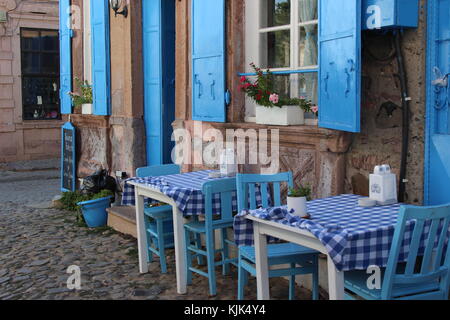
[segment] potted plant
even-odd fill
[[[308,117],[309,116],[305,117],[305,124],[308,125],[318,125],[318,117],[319,107],[315,105],[310,107],[310,112],[307,112],[312,116]]]
[[[288,211],[292,214],[304,218],[310,217],[308,216],[306,202],[310,199],[311,193],[311,189],[308,185],[304,187],[300,185],[299,188],[289,188],[287,200]]]
[[[274,90],[273,75],[269,69],[265,72],[253,63],[250,63],[251,67],[255,70],[257,77],[256,82],[251,82],[247,77],[243,76],[240,79],[240,88],[244,93],[257,103],[256,112],[256,123],[260,124],[279,125],[299,125],[304,124],[304,112],[311,112],[311,101],[310,101],[303,97],[297,98],[290,98],[281,96]]]
[[[110,207],[112,199],[114,195],[110,190],[103,190],[96,194],[88,196],[89,199],[77,203],[83,215],[85,221],[88,227],[92,228],[99,227],[106,225],[108,216],[106,209]]]
[[[92,106],[93,100],[92,89],[92,85],[89,84],[88,81],[82,81],[78,78],[75,78],[75,82],[81,93],[80,94],[73,92],[67,93],[71,96],[74,108],[81,108],[81,114],[92,114]]]

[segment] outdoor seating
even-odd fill
[[[184,225],[185,239],[185,245],[187,280],[188,284],[192,284],[192,273],[196,273],[208,278],[210,295],[216,295],[216,281],[215,268],[222,265],[223,275],[229,274],[231,263],[236,264],[237,260],[229,257],[229,246],[235,243],[227,239],[227,230],[233,227],[233,203],[232,205],[233,194],[236,190],[236,183],[234,178],[205,182],[202,188],[202,192],[204,196],[205,210],[204,221],[194,221]],[[192,266],[192,262],[193,256],[206,256],[207,266],[207,273],[201,270]],[[192,243],[191,235],[205,235],[205,250],[199,247],[196,242]],[[220,215],[213,215],[213,199],[215,195],[220,197]],[[220,229],[221,243],[220,248],[216,250],[215,241],[215,231]],[[221,253],[221,260],[215,262],[215,255]]]
[[[295,296],[295,276],[302,274],[312,274],[313,280],[313,300],[318,299],[318,256],[319,252],[302,246],[290,243],[268,244],[268,262],[269,266],[281,265],[288,264],[289,266],[269,271],[269,277],[276,277],[289,276],[289,299],[292,300]],[[238,212],[247,209],[253,210],[257,208],[256,196],[255,192],[258,184],[261,191],[261,200],[263,209],[270,206],[272,201],[274,206],[281,206],[281,183],[287,183],[288,187],[293,187],[293,179],[291,171],[272,175],[242,174],[238,174],[236,178],[238,197]],[[256,276],[255,260],[256,261],[254,246],[240,246],[238,254],[238,300],[244,299],[244,287],[248,279],[248,274]],[[269,197],[268,188],[271,183],[273,191],[273,197]]]
[[[393,239],[386,268],[381,268],[381,275],[382,283],[381,288],[369,289],[367,285],[368,275],[365,270],[345,272],[346,299],[355,299],[353,295],[372,300],[420,300],[431,299],[447,300],[449,291],[448,283],[450,263],[450,256],[448,242],[448,232],[450,220],[450,204],[445,206],[427,207],[401,206],[400,212]],[[407,233],[411,233],[408,253],[405,257],[401,260],[402,251]],[[424,237],[425,230],[429,235]]]

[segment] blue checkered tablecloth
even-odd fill
[[[131,178],[126,180],[124,184],[124,189],[122,199],[122,205],[135,205],[135,199],[134,186],[127,182],[134,182],[144,184],[157,189],[167,196],[173,199],[184,216],[202,215],[205,213],[204,208],[204,197],[202,191],[202,185],[206,182],[222,178],[210,178],[209,173],[215,170],[204,170],[201,171],[155,177]],[[220,214],[220,194],[214,194],[213,203],[213,214]],[[233,206],[232,210],[237,213],[237,197],[235,192],[232,197]],[[256,199],[259,204],[261,203],[261,196],[258,189]],[[146,199],[146,203],[153,202],[149,199]]]
[[[289,213],[286,206],[282,207],[268,208],[242,212],[235,217],[234,224],[235,242],[239,245],[253,245],[253,221],[244,217],[249,214],[258,218],[264,219],[310,231],[325,247],[336,266],[338,270],[344,271],[357,269],[364,270],[373,265],[386,266],[393,237],[395,226],[399,212],[400,204],[367,208],[358,206],[358,195],[341,195],[334,197],[314,200],[307,203],[308,212],[312,219],[302,219]],[[405,236],[399,257],[399,261],[406,261],[414,222],[410,221],[406,227]],[[424,234],[428,232],[425,225]]]

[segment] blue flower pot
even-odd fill
[[[93,200],[81,202],[77,203],[81,208],[85,222],[91,228],[105,226],[107,222],[108,215],[106,210],[110,205],[111,200],[112,196],[101,198]]]

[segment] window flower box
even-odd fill
[[[254,70],[257,78],[255,81],[251,81],[245,76],[240,76],[240,89],[250,98],[256,103],[256,123],[259,124],[284,126],[295,125],[303,125],[305,121],[304,113],[312,110],[312,103],[304,97],[292,98],[280,95],[276,92],[273,75],[268,68],[265,72],[253,63],[250,64]]]
[[[289,106],[276,107],[272,107],[256,106],[256,124],[275,125],[285,126],[294,125],[304,125],[304,111],[299,106],[293,105],[287,105]]]

